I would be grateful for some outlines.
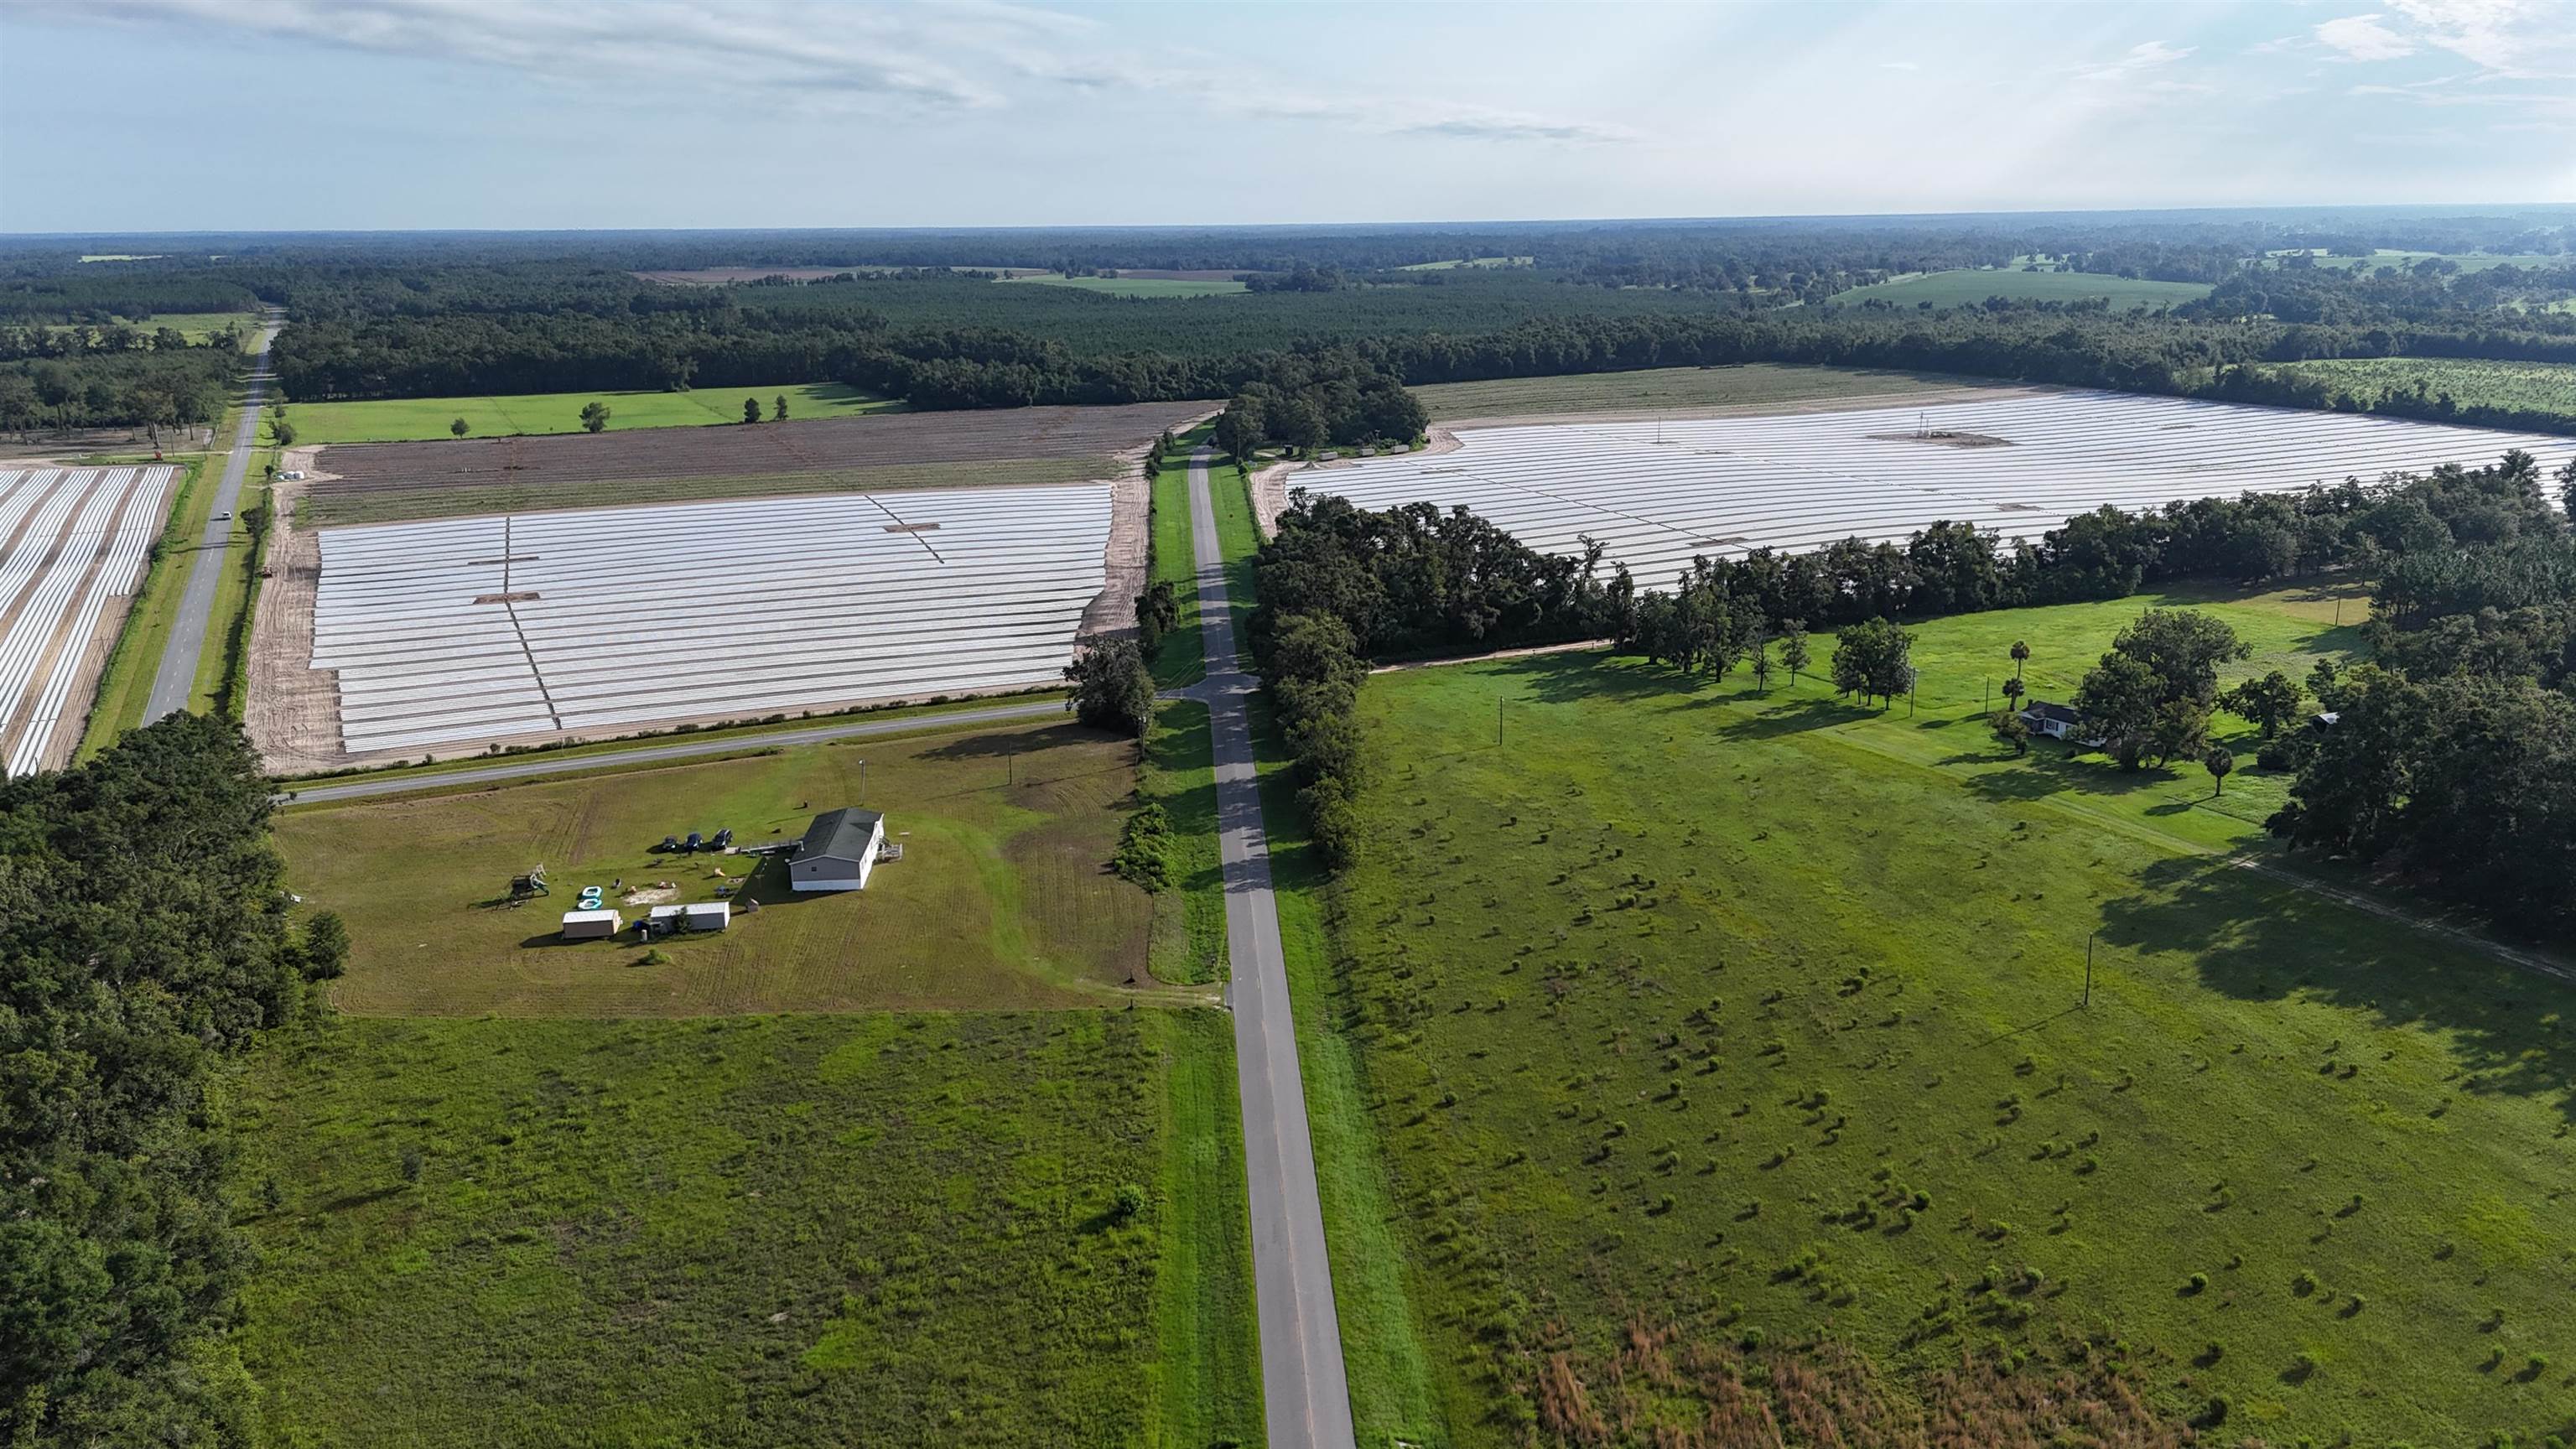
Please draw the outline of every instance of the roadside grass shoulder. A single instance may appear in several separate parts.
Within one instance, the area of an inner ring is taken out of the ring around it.
[[[183,463],[157,553],[148,565],[102,670],[97,694],[73,759],[83,763],[114,742],[125,731],[139,726],[162,654],[176,620],[187,571],[210,512],[215,480],[205,475],[222,467],[224,454],[210,453],[193,456]]]
[[[1241,1113],[1230,1019],[1218,1011],[1135,1012],[1161,1051],[1163,1164],[1158,1209],[1163,1222],[1155,1320],[1158,1425],[1150,1438],[1165,1449],[1205,1449],[1219,1445],[1260,1446],[1265,1432]]]
[[[2226,1432],[2274,1441],[2477,1443],[2566,1432],[2568,1334],[2542,1265],[2576,1256],[2563,1196],[2576,1103],[2576,991],[2216,859],[2260,832],[2244,815],[2207,807],[2207,777],[2006,753],[1982,730],[1981,666],[2027,636],[2041,670],[2076,675],[2143,599],[1924,624],[1916,716],[1847,706],[1812,681],[1760,695],[1741,676],[1695,686],[1634,660],[1570,653],[1378,675],[1364,689],[1363,857],[1327,896],[1330,929],[1291,947],[1292,968],[1317,975],[1367,1121],[1387,1157],[1382,1253],[1405,1262],[1439,1407],[1457,1443],[1505,1444],[1543,1401],[1537,1365],[1512,1345],[1547,1344],[1560,1413],[1570,1382],[1650,1408],[1636,1431],[1700,1422],[1696,1400],[1645,1401],[1614,1386],[1640,1331],[1673,1344],[1834,1341],[1918,1387],[1968,1354],[2056,1354],[2069,1339],[2112,1342],[2153,1402],[2177,1420],[2227,1403]],[[2194,599],[2256,639],[2258,667],[2341,650],[2331,599],[2292,592]],[[2091,1007],[2081,1008],[2088,937],[2099,936]]]
[[[1223,1023],[1209,1013],[1075,1011],[629,1021],[334,1021],[283,1035],[256,1055],[225,1105],[237,1146],[237,1218],[260,1262],[244,1293],[241,1344],[277,1441],[348,1445],[662,1443],[758,1449],[781,1443],[1197,1446],[1258,1440],[1240,1180],[1209,1121],[1233,1075]]]
[[[1138,792],[1141,800],[1164,808],[1173,834],[1170,848],[1171,886],[1155,896],[1150,961],[1155,978],[1174,983],[1204,983],[1223,979],[1228,963],[1212,733],[1208,707],[1193,700],[1162,703],[1144,747],[1145,765]]]
[[[1148,581],[1171,583],[1179,603],[1179,620],[1163,639],[1152,666],[1158,689],[1178,689],[1196,682],[1204,674],[1204,647],[1201,632],[1190,516],[1187,455],[1184,450],[1171,465],[1157,471],[1150,483],[1151,572]]]

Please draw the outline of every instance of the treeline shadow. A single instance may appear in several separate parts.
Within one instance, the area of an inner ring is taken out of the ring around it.
[[[2244,1001],[2276,1001],[2299,992],[2369,1016],[2386,1027],[2427,1027],[2445,1032],[2475,1084],[2460,1084],[2462,1094],[2504,1093],[2541,1098],[2576,1122],[2576,1035],[2559,1024],[2576,1013],[2576,989],[2401,923],[2379,919],[2331,897],[2209,856],[2158,861],[2141,873],[2142,894],[2104,903],[2102,940],[2129,953],[2188,952],[2202,986]]]

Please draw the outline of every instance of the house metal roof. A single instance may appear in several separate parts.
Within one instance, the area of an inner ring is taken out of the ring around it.
[[[862,860],[883,817],[881,813],[853,807],[844,807],[816,815],[791,859],[797,861],[816,859]]]
[[[2082,714],[2068,706],[2045,701],[2034,701],[2021,711],[2024,715],[2073,726],[2082,723]]]

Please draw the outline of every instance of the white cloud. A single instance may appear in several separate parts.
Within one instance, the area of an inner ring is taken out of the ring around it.
[[[2125,82],[2142,74],[2177,62],[2195,53],[2194,48],[2171,46],[2159,39],[2138,44],[2113,61],[2080,68],[2076,74],[2083,80],[2108,84]]]
[[[621,91],[642,102],[681,93],[745,95],[827,109],[943,111],[1007,108],[1026,98],[1029,85],[1061,85],[1096,94],[1160,92],[1235,112],[1391,134],[1493,141],[1599,144],[1639,139],[1625,127],[1471,104],[1422,99],[1301,95],[1240,78],[1240,66],[1219,57],[1142,54],[1102,43],[1101,27],[1091,19],[997,0],[942,0],[938,5],[832,3],[828,0],[265,0],[93,0],[68,13],[42,0],[0,0],[0,10],[36,19],[242,30],[273,40],[472,67],[517,70],[568,86]]]
[[[2383,15],[2374,13],[2330,20],[2315,27],[2314,34],[2317,41],[2351,61],[2370,62],[2397,59],[2416,53],[2416,45],[2381,23]]]

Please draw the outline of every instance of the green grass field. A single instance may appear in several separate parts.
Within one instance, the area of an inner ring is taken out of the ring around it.
[[[1031,458],[697,477],[631,478],[608,482],[466,486],[443,483],[318,499],[307,494],[298,505],[299,526],[316,527],[579,507],[612,507],[672,502],[972,486],[1034,486],[1095,481],[1116,471],[1104,458]]]
[[[1163,806],[1175,836],[1171,851],[1172,886],[1155,894],[1150,956],[1154,977],[1168,982],[1199,983],[1222,980],[1228,966],[1212,737],[1207,706],[1193,701],[1164,702],[1157,710],[1155,728],[1146,743],[1146,767],[1138,788],[1140,799]]]
[[[1124,297],[1187,297],[1239,294],[1249,291],[1245,283],[1231,280],[1133,277],[1067,277],[1056,273],[1010,276],[1001,280],[1006,284],[1054,286]]]
[[[2115,1365],[2166,1415],[2224,1419],[2204,1442],[2482,1445],[2571,1432],[2576,1154],[2576,992],[2225,861],[2281,791],[2246,765],[2215,801],[2201,769],[2132,773],[2043,744],[2016,761],[1984,731],[1980,700],[2015,637],[2031,642],[2034,693],[2053,698],[2150,602],[2206,605],[2256,644],[2243,670],[2287,667],[2358,643],[2328,590],[2243,598],[2194,594],[1972,616],[1920,625],[1918,698],[1883,714],[1843,704],[1813,678],[1758,696],[1742,674],[1694,689],[1639,661],[1574,653],[1379,675],[1365,690],[1364,858],[1329,894],[1300,879],[1290,955],[1326,1039],[1307,1059],[1319,1162],[1339,1163],[1348,1104],[1363,1101],[1393,1187],[1375,1228],[1399,1251],[1438,1406],[1413,1443],[1572,1442],[1685,1442],[1751,1386],[1786,1416],[1827,1401],[1879,1432],[1906,1422],[1908,1394],[2048,1435],[2074,1426],[1999,1389],[2064,1375],[2055,1399],[2081,1398]],[[1403,1375],[1354,1358],[1354,1399]],[[2087,937],[2100,933],[2092,1006],[2079,1010]],[[1335,1251],[1374,1226],[1344,1203]]]
[[[581,411],[593,401],[610,406],[609,431],[741,423],[744,400],[756,398],[766,419],[779,395],[786,397],[791,420],[898,410],[903,404],[836,383],[693,389],[686,392],[650,391],[540,394],[367,401],[290,403],[282,411],[295,430],[297,445],[375,441],[437,440],[450,437],[453,419],[464,418],[473,437],[582,432]]]
[[[1038,721],[785,748],[768,755],[433,796],[290,808],[275,833],[307,908],[339,911],[354,939],[348,974],[332,988],[339,1009],[359,1015],[651,1016],[788,1010],[989,1009],[1196,998],[1155,986],[1144,970],[1152,907],[1146,893],[1106,873],[1122,810],[1137,781],[1135,745],[1067,724]],[[766,909],[739,915],[727,933],[661,942],[659,965],[627,934],[612,942],[560,943],[557,922],[582,885],[672,881],[677,901],[711,900],[725,873],[743,877],[753,858],[651,854],[663,837],[730,827],[744,846],[794,838],[815,812],[847,803],[885,811],[905,859],[880,866],[864,892],[795,897],[772,868],[750,887]],[[511,876],[546,865],[554,894],[515,908],[506,903]]]
[[[2393,357],[2389,358],[2317,360],[2275,365],[2271,370],[2310,379],[2370,400],[2389,390],[2410,390],[2420,379],[2434,395],[2448,394],[2463,406],[2479,405],[2543,411],[2576,421],[2576,365],[2544,363]]]
[[[1157,471],[1150,484],[1151,582],[1170,582],[1179,601],[1179,621],[1162,641],[1152,665],[1158,689],[1177,689],[1196,682],[1204,673],[1204,654],[1191,527],[1186,451],[1179,460]]]
[[[162,313],[139,319],[127,319],[127,325],[149,332],[165,326],[180,331],[190,344],[201,344],[211,335],[231,327],[240,334],[246,350],[255,350],[264,319],[259,313]]]
[[[1261,1417],[1230,1030],[1218,1012],[1080,1011],[658,1021],[337,1021],[272,1042],[231,1095],[241,1221],[261,1264],[244,1296],[243,1356],[260,1385],[267,1443],[349,1445],[1149,1445],[1177,1449],[1259,1441]],[[1126,1185],[1145,1190],[1132,1217],[1116,1207]]]
[[[182,597],[188,567],[198,550],[217,480],[207,474],[222,467],[222,454],[200,454],[181,460],[183,472],[174,489],[159,556],[149,563],[101,673],[97,692],[74,762],[85,761],[139,724]]]
[[[1773,364],[1744,364],[1703,368],[1691,367],[1428,385],[1412,389],[1435,420],[1620,411],[1687,413],[1696,410],[1758,408],[1876,398],[1899,399],[1981,385],[1975,380],[1934,374]]]
[[[1841,305],[1878,299],[1903,308],[1929,302],[1935,308],[1973,306],[1995,296],[2024,301],[2081,301],[2106,298],[2117,309],[2151,308],[2196,300],[2209,294],[2211,285],[2122,278],[2106,274],[1970,268],[1909,275],[1841,292],[1830,300]]]

